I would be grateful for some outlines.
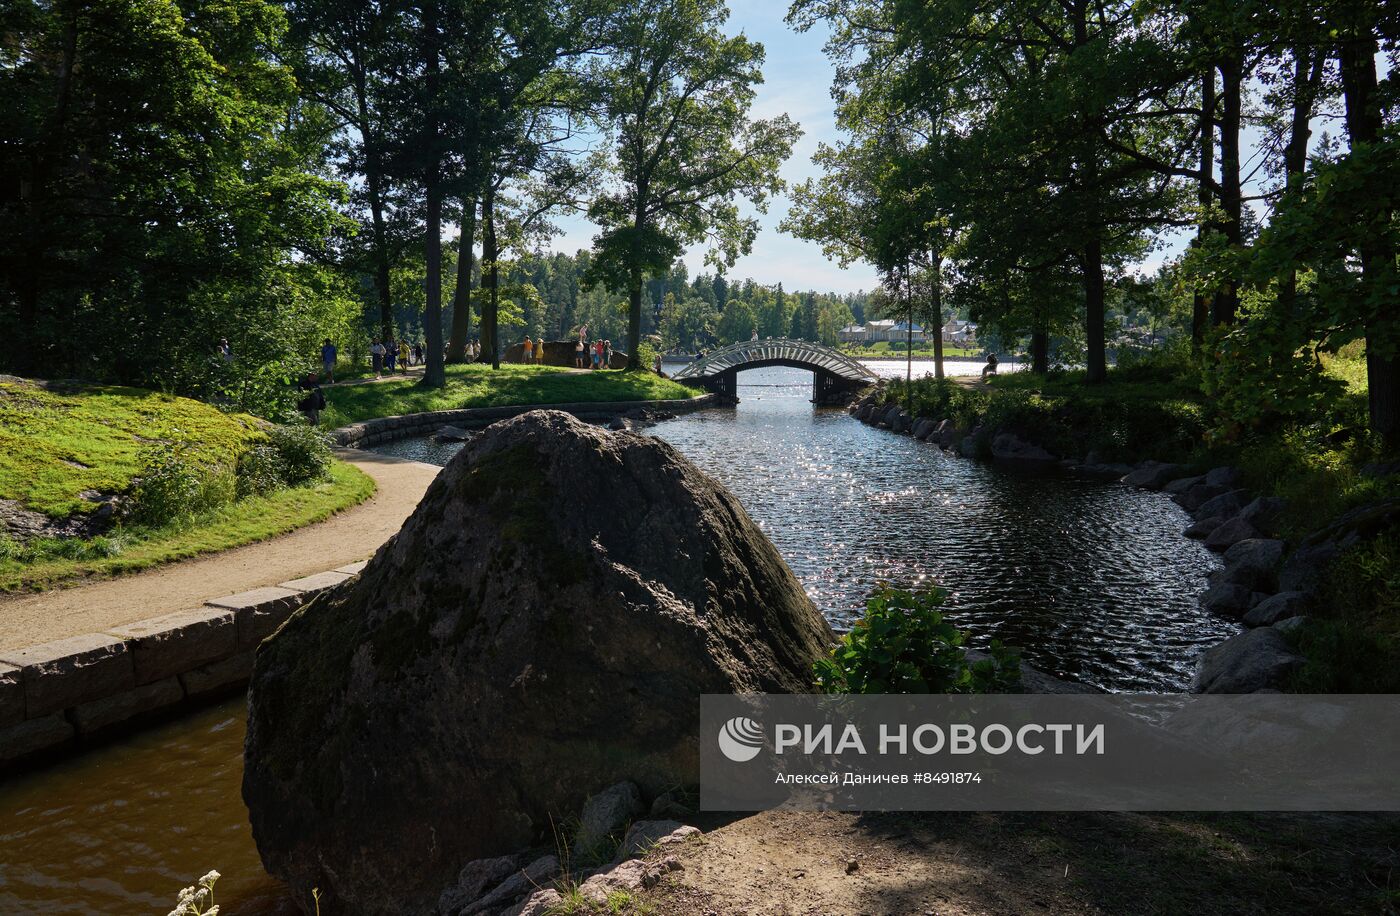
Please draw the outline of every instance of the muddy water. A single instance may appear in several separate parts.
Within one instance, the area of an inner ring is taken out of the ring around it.
[[[40,770],[0,781],[0,915],[37,914],[167,914],[180,890],[214,868],[221,872],[215,896],[228,916],[277,915],[296,913],[282,886],[262,872],[240,794],[245,705],[240,697]]]

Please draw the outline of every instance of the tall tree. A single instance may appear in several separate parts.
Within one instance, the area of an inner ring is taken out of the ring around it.
[[[644,369],[639,356],[642,320],[642,286],[647,274],[666,270],[686,245],[708,240],[712,263],[729,265],[749,250],[758,227],[755,218],[740,216],[738,201],[743,197],[761,211],[769,195],[783,188],[777,171],[801,131],[787,116],[758,120],[748,116],[764,57],[763,48],[742,35],[729,37],[721,31],[728,12],[721,0],[632,0],[622,17],[615,42],[616,51],[604,74],[605,122],[614,126],[613,186],[595,200],[588,213],[600,227],[590,278],[628,292],[628,368]]]

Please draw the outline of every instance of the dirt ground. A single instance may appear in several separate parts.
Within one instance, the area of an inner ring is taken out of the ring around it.
[[[963,916],[970,914],[1088,914],[1400,913],[1400,815],[1256,814],[1111,814],[893,813],[869,814],[769,812],[731,822],[666,855],[678,855],[683,867],[635,902],[631,912],[669,916]]]
[[[440,469],[435,466],[358,450],[340,449],[336,455],[375,479],[378,488],[371,498],[324,521],[269,540],[160,567],[134,575],[30,595],[0,599],[0,649],[16,648],[101,630],[201,605],[209,599],[274,584],[367,559],[381,544],[398,531]]]

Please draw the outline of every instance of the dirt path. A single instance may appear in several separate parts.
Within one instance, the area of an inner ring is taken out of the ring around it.
[[[436,466],[355,450],[338,450],[338,456],[376,479],[377,491],[369,500],[321,522],[273,539],[161,567],[131,576],[33,595],[0,600],[0,649],[15,648],[97,631],[170,612],[196,607],[206,600],[277,583],[366,559],[386,540],[397,532],[439,470]]]
[[[661,916],[893,916],[997,914],[1252,913],[1394,912],[1385,906],[1397,898],[1400,819],[1393,815],[1299,814],[805,813],[773,811],[734,821],[678,849],[668,846],[651,857],[676,855],[683,867],[644,896],[645,911]]]

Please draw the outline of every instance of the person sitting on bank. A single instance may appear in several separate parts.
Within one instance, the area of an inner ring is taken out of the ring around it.
[[[989,352],[987,364],[984,367],[981,374],[982,380],[985,381],[988,377],[997,375],[998,361],[995,352]]]

